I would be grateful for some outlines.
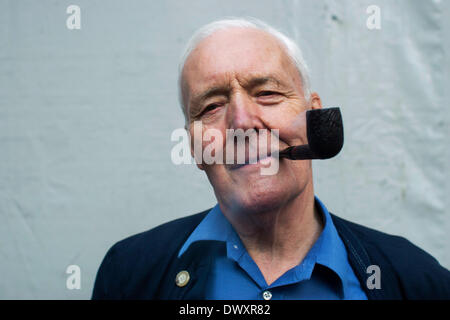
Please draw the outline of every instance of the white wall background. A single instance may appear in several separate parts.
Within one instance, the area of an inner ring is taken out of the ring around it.
[[[90,297],[96,271],[107,249],[116,241],[178,217],[197,212],[213,205],[215,200],[206,177],[193,166],[175,166],[170,162],[171,131],[184,125],[177,102],[176,91],[177,62],[182,47],[194,30],[206,23],[225,16],[254,16],[276,26],[299,42],[312,72],[312,84],[326,106],[340,106],[344,117],[346,139],[343,151],[334,159],[315,163],[316,193],[334,214],[383,231],[404,236],[432,254],[446,267],[450,267],[449,233],[450,229],[449,145],[450,127],[448,62],[450,1],[379,0],[315,1],[230,0],[226,1],[85,1],[31,1],[1,0],[0,9],[0,299],[86,299]],[[72,264],[81,266],[81,290],[67,290],[65,269]],[[81,7],[81,30],[68,30],[66,9],[71,3]],[[381,8],[381,30],[368,30],[366,8],[373,3]]]

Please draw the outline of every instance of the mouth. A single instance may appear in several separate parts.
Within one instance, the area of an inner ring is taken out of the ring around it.
[[[231,170],[237,170],[245,167],[258,166],[268,167],[274,159],[272,156],[271,152],[267,152],[269,153],[261,157],[259,156],[252,158],[250,158],[246,157],[245,162],[241,164],[236,163],[234,164],[228,164],[227,167]],[[273,154],[279,154],[277,153],[279,152],[275,153]]]

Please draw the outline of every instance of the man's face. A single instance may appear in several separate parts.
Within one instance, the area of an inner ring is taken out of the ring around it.
[[[297,70],[276,39],[264,32],[251,29],[235,28],[216,32],[202,41],[187,59],[183,71],[183,99],[187,109],[188,126],[192,139],[194,139],[194,121],[202,121],[203,130],[216,129],[222,133],[224,154],[226,142],[226,129],[232,129],[279,130],[279,149],[307,143],[292,130],[291,124],[299,115],[311,107],[304,97],[300,75]],[[259,212],[276,209],[302,192],[305,187],[312,182],[311,161],[294,161],[269,157],[270,161],[279,161],[279,171],[273,175],[261,175],[261,166],[268,167],[274,163],[260,163],[237,166],[216,163],[208,165],[204,164],[198,166],[206,172],[220,204],[234,211]],[[203,148],[211,142],[203,143]]]

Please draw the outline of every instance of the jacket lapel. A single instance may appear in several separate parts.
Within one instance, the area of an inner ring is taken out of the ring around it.
[[[379,249],[373,245],[364,237],[359,233],[360,237],[354,232],[350,228],[357,225],[331,214],[332,219],[338,232],[346,247],[350,263],[359,281],[369,300],[389,300],[402,299],[402,294],[395,276],[395,271]],[[379,267],[381,272],[381,289],[368,289],[367,281],[371,273],[368,273],[368,266],[375,265]]]
[[[214,265],[214,261],[218,255],[226,254],[226,247],[224,242],[218,241],[207,241],[203,240],[192,243],[188,249],[182,256],[178,258],[169,266],[169,270],[165,274],[165,278],[159,295],[159,299],[170,300],[202,300],[206,298],[207,285],[209,281],[212,269]],[[181,285],[176,283],[177,276],[181,271],[185,271],[189,274],[189,279],[186,284]]]

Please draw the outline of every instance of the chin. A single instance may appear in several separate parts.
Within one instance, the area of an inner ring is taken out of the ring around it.
[[[234,201],[232,201],[232,210],[236,212],[240,211],[246,214],[253,214],[269,212],[276,210],[284,206],[288,202],[300,194],[301,190],[299,190],[298,186],[292,186],[284,184],[256,184],[249,184],[243,191],[242,189],[236,194],[234,194]]]
[[[301,194],[309,184],[312,178],[311,171],[303,168],[294,168],[297,170],[288,170],[281,165],[278,174],[269,176],[261,176],[257,170],[250,170],[237,173],[233,172],[231,180],[229,173],[223,168],[205,171],[214,189],[218,201],[235,213],[250,214],[262,214],[266,212],[270,212],[281,208]],[[303,172],[296,176],[295,172]]]

